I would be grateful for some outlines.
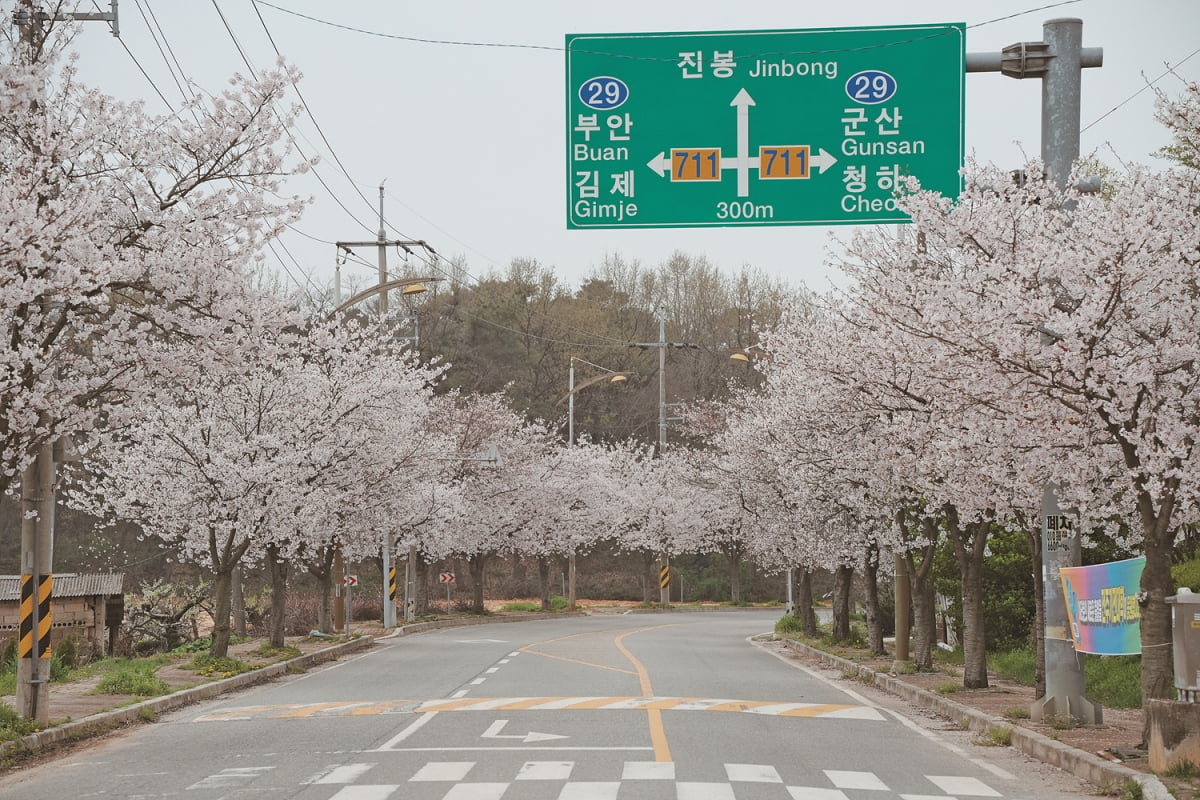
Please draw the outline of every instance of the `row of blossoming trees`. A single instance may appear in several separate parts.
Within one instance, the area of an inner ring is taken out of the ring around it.
[[[917,663],[929,663],[933,610],[928,571],[936,544],[949,543],[961,574],[967,686],[987,685],[980,569],[994,530],[1026,531],[1036,545],[1043,487],[1053,486],[1063,507],[1079,510],[1083,531],[1106,529],[1147,560],[1142,582],[1143,697],[1169,697],[1171,682],[1170,570],[1173,544],[1183,527],[1198,522],[1200,481],[1200,170],[1200,87],[1192,83],[1180,101],[1161,100],[1159,118],[1171,130],[1174,167],[1107,174],[1100,194],[1080,195],[1040,179],[1040,164],[1028,164],[1025,182],[1004,171],[971,165],[963,195],[954,201],[918,191],[903,201],[914,222],[903,234],[875,230],[855,237],[840,262],[852,286],[793,313],[778,330],[764,333],[766,390],[707,411],[703,422],[713,433],[706,459],[725,479],[705,479],[757,518],[752,556],[780,564],[865,569],[870,584],[881,548],[902,557],[913,580]]]
[[[841,261],[852,288],[796,309],[776,331],[762,331],[764,388],[692,415],[702,450],[671,449],[655,458],[639,445],[563,447],[552,426],[512,411],[502,396],[437,392],[442,366],[419,364],[385,323],[313,317],[252,288],[256,253],[301,207],[279,198],[281,177],[302,168],[281,135],[291,118],[279,101],[295,76],[282,69],[161,118],[84,89],[56,59],[60,39],[6,42],[0,69],[0,298],[7,341],[0,370],[0,490],[12,491],[41,447],[69,435],[84,452],[69,499],[97,514],[134,521],[213,572],[217,614],[214,652],[225,650],[233,569],[260,562],[272,573],[278,639],[289,570],[306,569],[331,584],[335,550],[352,559],[416,547],[425,564],[450,555],[468,558],[478,579],[490,555],[516,553],[541,558],[585,550],[603,539],[654,553],[722,552],[733,565],[746,558],[773,569],[834,570],[839,625],[846,621],[851,571],[860,570],[870,589],[881,566],[901,557],[913,579],[917,661],[931,659],[933,612],[929,573],[935,548],[949,542],[962,575],[968,686],[986,685],[979,572],[993,530],[1025,530],[1036,544],[1042,487],[1052,485],[1089,527],[1106,527],[1146,555],[1143,696],[1164,697],[1170,688],[1169,553],[1179,527],[1197,521],[1195,445],[1200,426],[1200,234],[1197,227],[1200,89],[1161,107],[1180,167],[1109,175],[1102,194],[1079,197],[1040,180],[1036,163],[1020,186],[1006,172],[973,166],[956,202],[918,192],[904,200],[914,222],[903,237],[880,232],[858,235]],[[479,460],[492,446],[505,458],[501,469]]]

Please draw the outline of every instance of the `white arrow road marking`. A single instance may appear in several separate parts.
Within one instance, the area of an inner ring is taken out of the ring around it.
[[[742,88],[731,103],[737,110],[737,142],[736,146],[737,172],[737,197],[745,197],[749,195],[749,107],[756,104],[747,91]]]
[[[516,739],[520,740],[524,743],[547,741],[569,738],[567,736],[543,733],[531,731],[527,734],[501,734],[500,732],[507,724],[509,720],[497,720],[482,734],[482,738],[501,739]]]
[[[665,177],[671,168],[671,160],[664,152],[660,152],[650,160],[647,164],[659,177]]]
[[[820,173],[824,173],[827,169],[837,163],[838,159],[823,148],[818,148],[818,155],[814,156],[810,156],[810,161],[811,165],[817,167]]]

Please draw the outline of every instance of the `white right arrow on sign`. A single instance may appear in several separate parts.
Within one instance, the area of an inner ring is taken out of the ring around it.
[[[811,156],[810,160],[812,165],[818,168],[819,172],[824,173],[830,167],[837,163],[838,159],[823,148],[818,148],[819,152],[816,156]]]

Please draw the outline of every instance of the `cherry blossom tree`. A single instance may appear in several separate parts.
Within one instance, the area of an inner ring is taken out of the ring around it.
[[[291,167],[283,135],[294,114],[281,106],[285,88],[298,76],[282,67],[253,82],[236,76],[221,95],[193,100],[176,114],[154,117],[139,103],[121,103],[83,84],[65,55],[74,27],[53,24],[24,39],[14,39],[15,26],[5,26],[0,44],[0,318],[7,347],[0,354],[0,491],[8,492],[38,449],[64,436],[87,431],[116,412],[121,402],[152,374],[173,374],[194,366],[157,347],[164,340],[182,342],[218,361],[226,354],[207,345],[235,349],[256,338],[260,329],[284,324],[278,315],[265,317],[248,287],[252,260],[265,240],[299,212],[300,203],[282,196],[280,179],[304,164]]]
[[[959,365],[964,379],[946,385],[987,408],[1012,431],[1033,430],[1038,455],[1069,504],[1080,508],[1086,526],[1131,523],[1147,560],[1142,579],[1143,698],[1167,697],[1171,691],[1170,618],[1164,599],[1171,592],[1170,551],[1180,526],[1197,519],[1196,444],[1200,428],[1200,383],[1197,379],[1200,307],[1195,282],[1200,255],[1200,177],[1194,169],[1133,167],[1113,179],[1102,195],[1080,196],[1043,181],[1037,163],[1028,165],[1029,183],[1015,186],[1006,171],[972,167],[968,189],[956,203],[922,192],[904,201],[919,235],[904,244],[870,235],[858,237],[846,266],[859,280],[859,301],[895,330]],[[1190,86],[1188,96],[1162,114],[1177,126],[1177,144],[1193,141],[1197,92]],[[1006,441],[996,438],[991,444],[999,451]]]
[[[147,533],[175,545],[181,558],[194,560],[211,570],[214,587],[213,654],[224,655],[228,647],[232,573],[239,563],[251,558],[264,560],[274,579],[273,638],[281,641],[288,561],[333,543],[355,554],[377,550],[387,514],[403,497],[379,493],[387,480],[414,471],[429,458],[419,433],[427,417],[436,370],[417,366],[404,348],[386,333],[325,326],[261,341],[240,351],[241,363],[220,372],[207,371],[185,383],[171,382],[141,393],[130,406],[137,411],[125,425],[99,437],[89,455],[90,480],[83,481],[74,502],[114,518],[136,522]]]
[[[472,582],[472,604],[476,611],[484,611],[484,582],[487,560],[496,555],[524,552],[535,553],[540,546],[532,534],[536,520],[561,499],[547,488],[557,446],[556,436],[548,424],[526,421],[510,409],[503,393],[463,395],[456,392],[438,398],[436,418],[452,449],[438,457],[445,466],[440,479],[454,491],[454,502],[446,504],[420,534],[420,551],[434,559],[455,555],[468,559]],[[493,447],[503,462],[489,463],[486,454]]]

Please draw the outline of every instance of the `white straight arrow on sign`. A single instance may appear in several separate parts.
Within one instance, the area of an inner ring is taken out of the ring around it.
[[[743,87],[730,104],[737,108],[737,141],[736,148],[737,170],[737,197],[745,197],[749,195],[749,107],[755,105],[754,100]]]
[[[532,731],[527,734],[501,734],[500,732],[507,724],[509,720],[497,720],[482,734],[482,738],[503,739],[516,739],[520,740],[524,743],[547,741],[568,738],[567,736],[535,732]]]

